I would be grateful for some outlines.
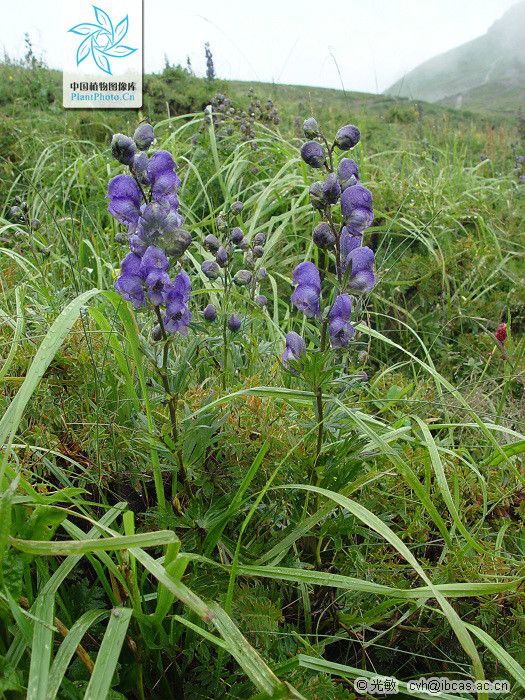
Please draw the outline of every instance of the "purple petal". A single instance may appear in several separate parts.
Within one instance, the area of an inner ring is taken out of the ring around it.
[[[340,294],[335,300],[330,310],[329,314],[329,318],[332,319],[340,318],[344,321],[349,321],[351,317],[352,307],[352,300],[348,294]]]
[[[117,280],[114,286],[116,290],[123,299],[131,302],[138,309],[145,305],[145,297],[141,278],[135,275],[121,275]]]
[[[134,275],[138,277],[141,263],[141,257],[131,251],[121,262],[121,274],[127,276]]]
[[[320,275],[315,265],[312,262],[306,261],[299,264],[295,269],[293,273],[293,278],[296,285],[307,285],[316,289],[320,294],[321,286]]]
[[[147,175],[153,184],[160,177],[166,173],[172,172],[176,169],[176,165],[170,152],[164,151],[159,151],[152,156],[149,160],[147,171]]]
[[[345,222],[355,209],[365,209],[372,210],[372,193],[359,183],[346,189],[345,189],[341,197],[341,209]]]
[[[317,289],[308,285],[300,284],[291,296],[291,302],[294,305],[308,317],[314,317],[319,315],[320,311],[320,302],[319,293]]]
[[[138,208],[141,201],[141,194],[140,189],[134,178],[128,175],[120,174],[111,179],[108,185],[108,189],[107,198],[111,199],[116,198],[131,200]]]
[[[108,208],[109,213],[122,224],[129,225],[137,224],[139,217],[139,207],[130,199],[114,197],[116,198],[111,199]]]
[[[168,269],[169,263],[163,250],[154,246],[149,246],[146,250],[141,261],[140,273],[143,278],[145,278],[154,270],[166,271]]]

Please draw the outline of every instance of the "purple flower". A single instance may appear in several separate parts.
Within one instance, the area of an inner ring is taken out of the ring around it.
[[[297,265],[293,273],[293,277],[295,284],[299,285],[304,284],[313,287],[320,294],[321,288],[320,274],[313,262],[305,261]]]
[[[151,272],[155,271],[166,272],[169,266],[167,258],[163,250],[153,246],[149,246],[144,253],[141,261],[140,270],[140,274],[145,280]]]
[[[361,246],[362,238],[360,234],[359,235],[353,234],[346,226],[341,230],[340,241],[340,257],[343,270],[346,271],[349,263],[347,259],[352,250]]]
[[[167,173],[174,172],[176,168],[175,162],[171,154],[166,151],[159,151],[149,158],[147,175],[153,184],[158,178]]]
[[[335,300],[329,312],[329,331],[331,346],[334,348],[347,347],[351,338],[355,335],[355,330],[350,322],[352,309],[352,300],[348,294],[340,294]]]
[[[336,145],[342,150],[348,150],[354,147],[360,141],[360,131],[355,125],[345,125],[339,129],[336,135],[335,140]]]
[[[168,217],[170,213],[170,206],[165,202],[153,202],[143,206],[138,225],[137,234],[146,241],[150,242],[154,241],[163,235],[169,222]]]
[[[140,274],[141,258],[140,256],[132,252],[130,252],[121,262],[120,268],[122,275],[127,276],[135,275],[136,276]]]
[[[188,307],[188,303],[191,293],[191,284],[188,275],[183,269],[175,278],[172,283],[165,286],[164,297],[166,304],[166,312],[164,322],[166,332],[173,333],[179,332],[183,335],[187,335],[189,325],[192,319],[192,315]]]
[[[152,126],[146,122],[142,122],[137,128],[134,133],[133,138],[136,145],[141,151],[147,150],[152,144],[154,140],[154,134]]]
[[[148,245],[139,235],[135,234],[130,236],[129,241],[130,250],[137,255],[142,256],[147,249]]]
[[[135,180],[130,175],[118,175],[111,179],[108,185],[108,191],[107,198],[109,202],[108,210],[119,222],[127,225],[136,224],[139,218],[140,212],[141,192]]]
[[[349,288],[358,293],[365,293],[370,291],[375,285],[376,280],[374,270],[374,253],[370,248],[366,247],[357,247],[352,250],[347,257],[344,263],[345,271],[351,265],[348,283]]]
[[[337,176],[343,192],[347,187],[355,185],[359,180],[359,169],[357,164],[354,160],[347,158],[343,158],[339,163],[337,170]]]
[[[318,271],[314,264],[310,262],[303,262],[296,267],[293,273],[293,277],[294,281],[297,286],[291,297],[291,303],[308,317],[314,317],[319,315],[320,311],[320,293],[321,289],[320,276]]]
[[[237,332],[240,329],[241,325],[241,319],[235,313],[230,316],[227,323],[228,327],[228,329],[233,332]]]
[[[350,231],[355,235],[361,234],[373,221],[372,196],[371,192],[360,184],[356,184],[345,189],[341,197],[341,210],[345,224]]]
[[[267,296],[263,295],[258,295],[255,297],[255,301],[259,306],[263,307],[267,306],[268,302]]]
[[[326,160],[326,154],[324,148],[318,143],[314,141],[308,141],[301,147],[301,157],[309,166],[316,168],[322,168]]]
[[[153,305],[158,306],[162,304],[164,300],[165,290],[170,283],[169,275],[165,271],[158,269],[154,269],[146,276],[146,284],[148,292],[148,297]]]
[[[176,193],[181,181],[174,171],[164,173],[155,180],[152,189],[152,194],[153,200],[158,202],[163,201],[169,202],[170,206],[177,210],[179,203]]]
[[[302,337],[292,330],[286,336],[285,342],[286,346],[281,358],[282,362],[285,367],[288,367],[288,363],[292,360],[298,360],[306,351],[306,344]]]
[[[131,302],[135,308],[139,309],[145,305],[145,298],[141,276],[133,275],[121,275],[117,280],[114,286],[116,290],[124,300]]]

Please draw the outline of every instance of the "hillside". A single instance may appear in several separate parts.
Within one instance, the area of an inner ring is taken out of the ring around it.
[[[513,111],[523,104],[525,95],[525,43],[523,39],[525,32],[525,2],[519,2],[508,10],[503,16],[490,27],[486,34],[427,61],[410,72],[385,91],[387,95],[442,103],[449,106],[488,111]]]

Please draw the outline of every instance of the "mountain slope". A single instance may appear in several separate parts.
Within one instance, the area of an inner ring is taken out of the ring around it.
[[[442,102],[447,105],[490,109],[500,109],[499,95],[505,94],[505,108],[517,108],[525,96],[525,2],[520,2],[513,6],[497,21],[490,27],[486,34],[427,61],[410,72],[385,91],[387,95],[408,97],[433,102]]]

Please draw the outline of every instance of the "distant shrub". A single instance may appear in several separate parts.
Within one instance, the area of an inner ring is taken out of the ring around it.
[[[419,117],[418,109],[414,105],[398,104],[394,104],[387,113],[386,120],[390,123],[404,123],[402,124],[414,123],[418,121]]]
[[[164,114],[169,110],[170,116],[199,112],[210,102],[217,89],[221,89],[221,82],[216,80],[210,81],[201,80],[181,66],[173,66],[167,63],[162,73],[145,76],[144,89],[144,109],[151,114]]]

